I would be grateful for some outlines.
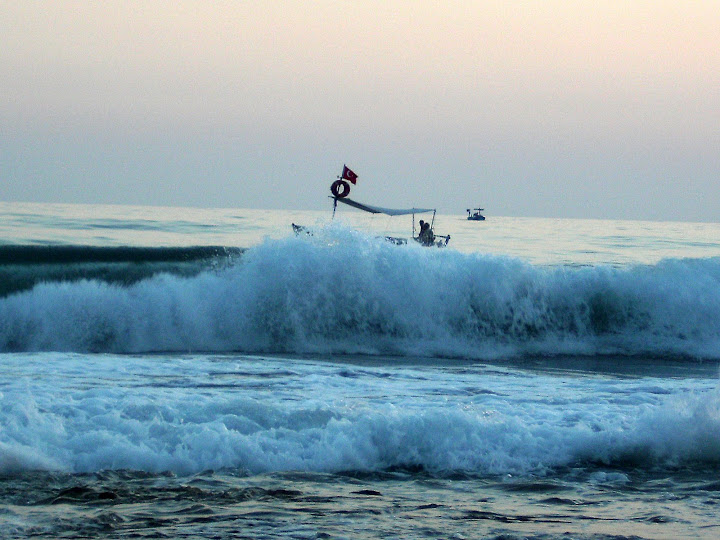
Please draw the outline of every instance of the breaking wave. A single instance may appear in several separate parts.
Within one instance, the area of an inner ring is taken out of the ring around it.
[[[510,257],[460,253],[451,249],[424,249],[414,245],[398,246],[333,226],[313,236],[270,240],[218,265],[216,255],[172,262],[174,269],[155,268],[126,280],[146,262],[129,261],[122,267],[114,260],[115,278],[86,272],[91,261],[68,260],[61,266],[73,276],[50,275],[0,299],[0,351],[61,351],[137,353],[166,351],[210,351],[432,355],[482,359],[533,354],[679,355],[700,358],[720,359],[720,258],[665,260],[657,264],[628,267],[540,267]],[[4,261],[5,280],[21,272],[35,272],[46,263],[13,266]],[[176,265],[188,261],[193,271],[183,274]]]
[[[116,469],[192,474],[211,469],[238,468],[251,474],[294,470],[315,472],[421,470],[432,473],[463,472],[482,475],[545,475],[566,467],[612,468],[618,471],[720,465],[720,394],[717,389],[696,391],[639,380],[586,382],[584,389],[544,380],[524,397],[523,390],[528,380],[489,374],[464,379],[465,383],[440,399],[424,393],[417,380],[391,380],[397,373],[378,372],[394,389],[408,385],[414,390],[406,395],[391,393],[392,398],[354,399],[369,383],[350,386],[355,379],[326,378],[314,367],[290,366],[286,384],[267,388],[259,400],[242,371],[220,392],[198,391],[197,381],[205,381],[207,363],[198,357],[192,364],[197,369],[173,380],[177,384],[146,386],[112,378],[118,386],[98,387],[88,379],[86,388],[58,391],[45,381],[45,391],[31,395],[20,390],[0,408],[3,431],[0,441],[0,474],[14,474],[29,470],[88,472]],[[61,365],[77,374],[86,372],[86,359],[67,358]],[[458,391],[475,384],[482,388],[503,388],[508,393],[480,392],[471,396]],[[277,399],[266,398],[284,394],[289,387],[296,393]],[[131,369],[146,370],[130,359]],[[611,474],[626,481],[625,471]],[[233,366],[222,364],[229,377]],[[444,374],[435,374],[442,385]]]

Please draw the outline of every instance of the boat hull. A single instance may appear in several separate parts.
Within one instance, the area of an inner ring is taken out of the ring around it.
[[[436,236],[432,242],[424,242],[418,237],[413,237],[412,239],[420,244],[424,247],[446,247],[450,240],[450,235],[444,236]],[[386,236],[379,236],[384,240],[398,246],[406,245],[408,243],[408,239],[400,237]],[[303,234],[313,236],[313,231],[305,226],[292,223],[293,232],[298,236]]]

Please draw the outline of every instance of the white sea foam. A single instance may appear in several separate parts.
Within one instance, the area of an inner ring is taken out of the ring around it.
[[[162,275],[125,287],[94,281],[41,283],[32,290],[0,299],[0,351],[150,352],[177,351],[308,352],[421,354],[481,358],[528,354],[675,354],[720,358],[720,259],[666,260],[655,265],[627,267],[539,267],[513,258],[407,246],[399,247],[333,225],[313,237],[270,240],[246,252],[236,266],[187,278]]]
[[[230,356],[220,359],[204,356],[184,358],[86,357],[43,353],[11,356],[3,368],[6,387],[0,411],[0,473],[37,469],[81,472],[107,469],[168,470],[181,474],[228,467],[253,473],[292,470],[323,471],[377,471],[395,467],[421,467],[433,472],[464,471],[473,474],[543,475],[557,467],[580,466],[590,463],[618,467],[664,467],[696,462],[720,463],[720,394],[713,380],[647,380],[535,375],[529,378],[521,372],[477,367],[458,370],[427,368],[376,368]]]

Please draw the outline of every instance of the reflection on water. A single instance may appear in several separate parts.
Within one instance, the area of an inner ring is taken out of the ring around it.
[[[191,477],[124,471],[79,475],[39,473],[25,475],[21,483],[0,478],[0,498],[7,537],[89,537],[97,534],[140,538],[211,538],[514,538],[518,537],[567,538],[627,537],[654,538],[717,538],[720,528],[714,511],[720,503],[717,486],[697,475],[680,479],[646,474],[629,481],[624,474],[588,470],[569,471],[553,478],[515,480],[512,476],[479,478],[457,477],[430,477],[421,472],[402,471],[366,474],[281,473],[248,477],[233,471],[208,471]]]

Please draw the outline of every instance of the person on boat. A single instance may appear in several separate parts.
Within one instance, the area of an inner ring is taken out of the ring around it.
[[[430,226],[430,224],[421,220],[420,225],[421,229],[419,234],[418,239],[422,245],[429,246],[434,243],[434,234]]]
[[[430,226],[430,224],[426,222],[426,245],[430,246],[434,244],[435,238],[434,232]]]

